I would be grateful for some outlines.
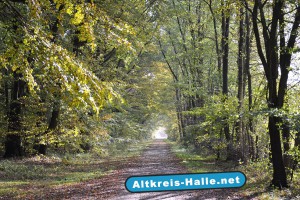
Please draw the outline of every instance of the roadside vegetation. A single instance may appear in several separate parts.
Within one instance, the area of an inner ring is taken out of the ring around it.
[[[143,142],[133,142],[125,144],[119,144],[122,148],[109,147],[107,148],[115,148],[109,154],[103,155],[99,155],[95,153],[60,154],[55,154],[46,156],[42,155],[38,155],[31,157],[20,159],[16,159],[0,160],[0,199],[11,198],[21,198],[30,195],[44,192],[48,189],[54,189],[58,187],[69,186],[100,178],[105,175],[111,173],[115,170],[122,168],[124,162],[137,157],[150,142],[151,141],[145,141]]]
[[[268,160],[265,159],[254,162],[251,162],[246,164],[223,160],[216,160],[216,156],[205,153],[198,152],[194,150],[188,149],[183,145],[175,142],[167,141],[172,147],[172,152],[180,159],[182,164],[187,168],[189,172],[194,173],[216,172],[233,171],[240,171],[244,173],[247,178],[247,182],[242,188],[233,190],[248,199],[251,197],[262,200],[269,200],[292,199],[300,199],[300,170],[297,170],[294,174],[293,181],[291,182],[290,187],[283,190],[279,190],[275,188],[270,187],[271,173],[272,168],[271,167]]]

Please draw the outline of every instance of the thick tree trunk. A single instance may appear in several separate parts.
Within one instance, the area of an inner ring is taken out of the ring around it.
[[[273,176],[272,185],[276,186],[280,188],[286,187],[288,186],[286,173],[283,161],[281,143],[280,135],[280,131],[278,129],[277,125],[280,121],[280,119],[276,117],[270,115],[269,119],[269,123],[268,127],[270,132],[270,137],[271,151],[273,167]]]
[[[269,122],[268,126],[270,138],[271,158],[273,165],[273,178],[271,184],[279,188],[288,187],[287,181],[287,177],[283,160],[283,157],[282,148],[279,123],[282,123],[282,119],[281,118],[270,115],[269,118]],[[277,104],[280,102],[278,102],[279,98],[277,94],[277,71],[272,71],[270,74],[268,81],[269,99],[268,105],[269,109],[273,109],[275,108],[279,109],[283,107]],[[272,68],[272,66],[277,66],[276,62],[274,63],[270,61],[269,62],[269,68]],[[274,57],[274,54],[273,56],[270,57]]]
[[[23,149],[21,143],[22,142],[21,138],[20,133],[22,130],[21,118],[22,108],[22,103],[20,102],[20,98],[22,98],[25,94],[25,90],[26,84],[22,79],[22,74],[15,72],[13,74],[14,79],[11,97],[10,108],[9,114],[8,117],[8,130],[9,134],[6,136],[5,147],[5,152],[4,157],[6,158],[22,156],[24,154]]]
[[[50,132],[56,130],[58,126],[60,111],[60,100],[58,99],[54,101],[53,105],[53,109],[51,113],[51,117],[46,132],[43,133],[43,135],[45,135]],[[37,151],[37,153],[44,155],[46,155],[48,146],[46,143],[40,144],[38,140],[37,144],[35,144],[33,148]]]
[[[291,59],[290,57],[290,53],[286,51],[286,46],[285,25],[284,16],[284,12],[285,11],[281,10],[279,20],[279,27],[280,47],[281,51],[280,52],[280,63],[282,76],[279,84],[278,99],[278,105],[279,107],[283,107],[285,92],[287,88],[288,71],[287,67],[290,66]],[[290,151],[290,146],[289,142],[290,138],[290,130],[289,126],[288,121],[284,120],[282,120],[282,127],[281,125],[282,131],[283,149],[284,162],[285,168],[286,166],[289,172],[290,166],[291,168],[290,163],[291,160],[289,155],[288,154],[289,149]]]
[[[22,156],[23,154],[23,149],[21,145],[21,136],[19,135],[13,134],[9,134],[6,136],[5,147],[5,151],[4,158],[9,158]]]
[[[58,125],[58,121],[60,112],[60,99],[56,100],[55,101],[53,107],[53,109],[51,117],[48,128],[49,131],[55,130],[56,129]]]

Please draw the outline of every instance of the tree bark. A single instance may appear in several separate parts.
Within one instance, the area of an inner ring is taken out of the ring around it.
[[[182,111],[181,98],[180,89],[178,88],[176,88],[176,104],[177,120],[178,126],[180,138],[181,141],[185,136],[183,128],[183,124]]]
[[[245,67],[245,72],[247,79],[248,99],[248,111],[251,112],[253,103],[252,94],[252,78],[250,69],[250,65],[251,45],[251,36],[250,38],[251,32],[251,24],[249,16],[249,12],[246,10],[245,14],[246,16],[245,20],[246,30],[245,49],[246,55],[245,60],[245,64],[244,69]],[[253,134],[254,134],[254,130],[253,119],[251,115],[249,117],[249,125],[248,123],[249,129],[248,133],[249,147],[249,153],[252,160],[256,157],[255,154],[255,148]]]
[[[18,157],[23,155],[24,154],[24,150],[22,147],[22,139],[20,134],[22,131],[22,124],[21,120],[22,108],[22,104],[20,100],[24,95],[25,97],[25,90],[26,84],[22,79],[22,74],[15,71],[13,74],[13,79],[14,77],[12,92],[11,96],[10,109],[8,117],[8,135],[6,136],[5,147],[5,151],[4,158]]]
[[[241,160],[246,161],[245,156],[245,149],[246,143],[245,145],[244,125],[243,120],[242,113],[244,98],[244,53],[244,49],[245,44],[244,33],[244,10],[242,6],[239,11],[240,13],[239,19],[240,17],[239,26],[239,42],[238,47],[239,45],[238,58],[237,62],[238,68],[238,75],[237,73],[238,81],[238,92],[237,96],[238,100],[238,111],[239,115],[237,125],[237,129],[236,138],[238,147],[238,151],[239,153],[238,159],[243,159]]]
[[[225,99],[223,100],[225,101],[227,100],[228,92],[228,66],[229,46],[229,42],[228,44],[229,38],[229,28],[230,18],[227,12],[230,12],[227,10],[222,9],[222,39],[221,41],[222,49],[222,95],[223,93]],[[234,159],[233,148],[232,139],[230,135],[230,129],[227,117],[224,117],[223,120],[224,121],[223,130],[227,144],[227,160],[232,160]],[[224,2],[222,0],[222,6],[224,6]]]
[[[283,161],[282,153],[281,144],[280,132],[276,124],[280,122],[280,119],[276,117],[270,115],[269,120],[269,124],[268,126],[270,135],[271,151],[273,167],[273,176],[272,185],[273,185],[280,188],[286,187],[288,186],[287,182],[287,178],[285,168]]]

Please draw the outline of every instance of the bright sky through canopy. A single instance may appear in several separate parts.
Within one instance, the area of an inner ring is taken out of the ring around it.
[[[165,133],[166,129],[165,127],[159,127],[158,129],[154,131],[153,136],[155,139],[167,139],[168,137],[169,136]]]

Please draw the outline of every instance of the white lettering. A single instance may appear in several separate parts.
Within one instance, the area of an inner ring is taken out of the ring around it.
[[[162,181],[158,181],[158,187],[161,187]]]
[[[138,182],[139,181],[134,181],[133,188],[140,188],[140,186]]]
[[[233,178],[229,178],[228,180],[229,184],[234,184],[234,179]]]
[[[168,181],[164,181],[163,184],[164,187],[168,187],[169,186],[169,182]]]
[[[191,177],[190,179],[186,178],[185,180],[185,184],[186,186],[191,185],[193,185],[193,179]]]
[[[240,183],[239,178],[237,175],[236,179],[236,183],[240,184],[238,183]]]
[[[156,184],[157,183],[152,180],[150,180],[150,183],[151,187],[150,185],[151,189],[153,187],[157,187]]]
[[[197,179],[194,181],[194,185],[200,185],[200,181],[201,180]]]
[[[147,181],[145,182],[146,188],[149,188],[149,181]]]
[[[225,178],[221,179],[221,184],[227,184],[227,180],[228,179]]]
[[[144,188],[144,181],[142,179],[141,184],[141,188]]]

